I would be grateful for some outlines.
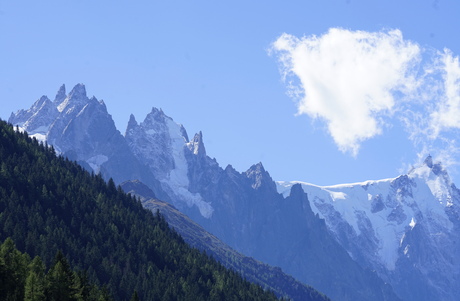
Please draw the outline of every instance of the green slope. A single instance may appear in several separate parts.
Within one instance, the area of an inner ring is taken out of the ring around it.
[[[129,300],[135,290],[141,300],[276,300],[274,294],[244,280],[235,272],[227,270],[220,264],[199,251],[188,246],[177,233],[169,228],[163,216],[144,209],[139,201],[124,192],[111,181],[107,183],[98,175],[90,174],[73,162],[61,157],[56,157],[54,150],[45,146],[28,137],[26,133],[16,133],[10,125],[0,120],[0,242],[11,236],[19,250],[33,256],[39,255],[46,265],[50,267],[57,251],[61,250],[74,270],[85,270],[91,282],[106,287],[115,300]]]
[[[112,300],[106,291],[90,283],[85,273],[81,271],[77,272],[72,270],[67,260],[60,251],[57,253],[53,265],[47,270],[40,257],[38,255],[32,260],[29,254],[23,253],[16,249],[14,242],[11,238],[7,238],[4,243],[0,245],[0,300],[9,300],[42,301],[46,300],[73,301],[107,301]]]

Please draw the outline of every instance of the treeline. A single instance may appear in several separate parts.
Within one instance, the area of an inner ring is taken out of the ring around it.
[[[0,120],[0,242],[10,236],[19,250],[33,256],[39,256],[46,266],[52,266],[58,249],[67,258],[72,269],[85,271],[90,283],[106,288],[109,294],[116,300],[129,300],[136,291],[140,300],[276,300],[274,294],[244,280],[235,272],[227,270],[220,264],[199,251],[188,246],[177,233],[169,228],[164,218],[143,208],[139,201],[125,193],[110,180],[106,183],[101,176],[89,173],[76,163],[55,154],[54,149],[28,137],[27,133],[19,133],[10,125]]]
[[[26,253],[21,253],[16,247],[12,239],[7,238],[0,248],[0,300],[11,301],[15,300],[36,301],[54,300],[58,301],[107,301],[112,300],[106,291],[90,283],[87,276],[84,272],[77,272],[72,270],[67,260],[59,250],[55,257],[52,267],[48,270],[39,256],[37,256],[32,260],[30,256]],[[134,292],[131,300],[134,300],[136,292]]]

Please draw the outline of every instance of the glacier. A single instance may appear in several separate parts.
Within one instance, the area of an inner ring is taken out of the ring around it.
[[[411,270],[415,268],[432,285],[440,289],[435,298],[441,300],[454,300],[454,294],[448,291],[454,287],[458,288],[454,279],[458,279],[460,270],[458,255],[454,250],[458,236],[459,218],[459,192],[440,163],[434,163],[429,155],[423,164],[413,169],[406,174],[395,178],[358,183],[329,186],[319,186],[303,182],[277,182],[277,191],[286,197],[293,185],[300,184],[309,197],[312,209],[320,218],[324,219],[331,232],[352,257],[361,264],[376,270],[382,278],[397,287],[392,278],[396,274],[400,276],[406,274],[401,269]],[[407,238],[423,231],[424,248],[418,248]],[[439,281],[431,275],[436,270],[444,275]],[[445,249],[449,244],[451,249]]]

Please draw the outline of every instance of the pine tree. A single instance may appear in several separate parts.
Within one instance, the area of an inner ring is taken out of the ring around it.
[[[25,287],[25,294],[24,301],[39,301],[46,300],[45,295],[45,267],[43,263],[40,258],[41,257],[36,256],[30,264],[29,267],[29,273],[26,280]]]
[[[15,244],[11,238],[7,238],[0,248],[0,258],[2,258],[4,263],[4,270],[6,277],[5,281],[1,284],[2,290],[3,300],[24,300],[24,285],[26,277],[28,261],[31,258],[26,255],[21,254],[16,248]]]
[[[90,300],[91,290],[91,286],[89,282],[87,274],[84,272],[80,272],[78,273],[74,273],[74,283],[73,287],[74,291],[74,296],[76,300],[81,301],[85,301]]]
[[[55,263],[53,267],[48,271],[47,278],[48,283],[46,293],[49,300],[56,301],[71,301],[75,300],[74,295],[75,294],[74,287],[74,275],[71,269],[69,264],[64,256],[59,250],[55,258]]]

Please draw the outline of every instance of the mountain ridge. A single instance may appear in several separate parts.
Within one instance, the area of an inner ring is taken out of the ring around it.
[[[447,172],[439,162],[433,163],[432,157],[428,156],[420,166],[414,168],[404,175],[389,179],[331,186],[320,186],[299,182],[278,182],[278,191],[286,195],[291,185],[301,185],[313,200],[312,207],[315,213],[325,220],[328,227],[340,243],[361,265],[368,266],[378,271],[382,278],[393,285],[405,299],[410,300],[415,292],[409,291],[397,283],[403,279],[411,282],[410,287],[419,286],[423,288],[416,298],[420,300],[454,300],[460,288],[456,283],[460,273],[460,261],[455,255],[458,248],[454,243],[458,238],[460,202],[460,192],[450,179]],[[433,273],[440,276],[429,276]]]
[[[10,245],[15,242],[17,249],[32,256],[38,256],[49,266],[58,251],[67,258],[72,269],[81,271],[81,280],[86,279],[105,288],[115,300],[128,300],[133,293],[143,300],[278,300],[274,294],[246,281],[234,271],[227,270],[219,263],[202,252],[187,245],[177,233],[169,227],[162,215],[143,208],[140,202],[117,187],[112,179],[107,182],[99,175],[85,171],[83,167],[62,156],[57,156],[55,150],[22,133],[15,132],[12,126],[0,120],[0,239]],[[63,286],[51,287],[61,292],[53,296],[57,300],[84,300],[71,297],[72,292],[85,283],[73,283],[71,271],[67,268],[70,274],[67,288]],[[8,279],[8,287],[0,288],[21,292],[20,277],[15,276]],[[10,275],[8,269],[12,260],[0,263],[0,280]],[[52,278],[47,278],[53,286],[60,284]],[[313,300],[328,300],[318,294]],[[60,275],[52,274],[58,280],[62,280],[62,270]],[[3,245],[0,256],[6,259]],[[10,258],[19,257],[14,254],[6,254]],[[20,263],[14,263],[16,268],[20,268]],[[15,295],[10,300],[20,300]],[[20,270],[17,274],[26,273]]]
[[[222,169],[216,160],[207,156],[201,131],[190,141],[184,127],[176,123],[161,110],[153,108],[144,121],[140,123],[131,115],[125,135],[117,134],[118,140],[126,146],[116,153],[118,160],[109,152],[101,153],[101,145],[108,144],[107,150],[115,147],[110,140],[92,133],[88,134],[90,145],[84,143],[74,131],[60,132],[74,143],[75,156],[96,172],[91,163],[105,176],[113,176],[116,181],[139,179],[152,189],[157,197],[173,205],[200,225],[239,252],[275,266],[279,266],[288,273],[322,291],[332,298],[344,300],[399,300],[428,300],[435,298],[454,301],[458,287],[445,279],[435,262],[442,263],[454,280],[460,279],[457,259],[452,259],[459,247],[449,242],[457,239],[455,232],[459,227],[459,211],[456,205],[437,211],[446,223],[452,222],[453,230],[437,222],[436,216],[428,214],[422,199],[436,200],[437,196],[445,196],[445,205],[449,198],[457,205],[460,195],[455,186],[441,180],[445,176],[440,165],[426,160],[433,178],[417,175],[403,175],[397,178],[378,181],[367,181],[358,185],[338,185],[325,188],[313,185],[289,183],[280,192],[280,183],[276,184],[261,163],[253,165],[246,171],[240,173],[230,166]],[[27,114],[21,111],[9,118],[20,126],[27,125]],[[80,117],[88,113],[84,111],[68,123],[96,123],[94,119]],[[366,207],[354,207],[342,200],[362,200]],[[123,154],[134,163],[124,168],[115,162],[129,162],[119,156]],[[375,224],[376,217],[384,213],[385,224]],[[432,238],[437,228],[446,237]],[[327,265],[333,258],[343,258],[334,266]],[[441,251],[436,245],[442,245],[455,251]],[[431,190],[429,185],[444,188],[439,190]],[[311,267],[314,261],[325,264]],[[431,260],[433,264],[426,264],[425,260]],[[353,282],[346,282],[350,279],[360,279]],[[106,110],[104,118],[110,119]],[[111,126],[111,133],[118,131]],[[333,286],[329,279],[336,279]],[[137,173],[132,170],[137,165]]]
[[[128,170],[128,174],[120,174],[120,162],[124,161],[116,158],[135,158],[128,162],[131,166],[140,161],[135,157],[126,156],[127,143],[120,140],[120,134],[115,128],[113,122],[108,122],[110,118],[105,106],[94,97],[90,98],[86,97],[84,86],[80,85],[65,97],[62,97],[66,87],[61,87],[56,98],[61,100],[47,104],[54,107],[61,106],[61,110],[47,128],[62,133],[61,137],[51,140],[52,131],[42,132],[41,136],[50,140],[50,144],[56,143],[56,150],[62,155],[76,161],[89,171],[107,178],[114,176],[115,183],[130,178],[140,179],[144,181],[152,180],[149,187],[155,190],[154,197],[165,195],[164,189],[168,187],[162,182],[163,177],[154,178],[152,173],[151,177],[140,177]],[[297,282],[292,278],[283,274],[281,270],[275,269],[257,262],[253,258],[244,257],[229,249],[221,248],[214,252],[223,260],[231,261],[231,258],[224,258],[226,252],[245,261],[245,266],[250,267],[262,273],[261,266],[266,272],[274,274],[277,280],[282,281],[284,289],[289,288],[285,293],[271,279],[262,280],[255,270],[245,275],[252,280],[263,284],[277,291],[279,295],[287,295],[301,301],[307,296],[312,299],[323,298],[319,293]],[[189,142],[185,129],[181,126],[177,126],[175,134],[180,135],[197,157],[203,157],[204,146],[199,133]],[[152,108],[150,116],[152,122],[172,120],[163,113],[161,109]],[[41,104],[39,99],[31,108],[27,117],[40,115]],[[33,130],[34,123],[21,122],[16,125],[22,126],[21,131]],[[134,129],[142,124],[137,124],[133,115],[127,131]],[[239,272],[239,265],[229,262],[230,266]],[[175,170],[175,161],[171,159],[169,169]],[[156,207],[152,207],[152,202],[149,202],[149,208],[156,211],[159,207],[157,202]],[[26,110],[21,110],[16,116],[20,117],[25,115]],[[165,128],[158,131],[160,135],[167,130],[167,134],[171,134],[169,130]],[[93,113],[102,113],[102,123],[99,116]],[[122,145],[115,146],[113,141]],[[16,122],[13,116],[10,121]],[[170,138],[166,134],[163,139]],[[87,142],[80,137],[86,137]],[[143,173],[148,175],[150,170]],[[74,104],[73,97],[77,97]],[[149,122],[149,115],[145,118]],[[77,147],[68,147],[73,144]],[[78,127],[81,131],[75,131]],[[153,128],[147,128],[148,132]],[[197,246],[203,248],[203,244]],[[105,132],[109,134],[100,135]],[[80,100],[85,99],[86,103]]]
[[[68,150],[84,165],[91,167],[91,158],[108,158],[105,162],[100,162],[100,173],[105,177],[113,177],[117,184],[132,179],[138,179],[149,186],[159,198],[170,203],[237,251],[272,265],[279,266],[285,271],[303,282],[315,287],[333,299],[350,300],[399,300],[390,289],[378,276],[358,265],[334,239],[319,219],[309,210],[302,216],[291,210],[291,205],[277,192],[275,184],[262,164],[256,164],[241,174],[231,167],[222,169],[217,162],[200,151],[200,140],[204,150],[203,135],[196,135],[195,144],[190,142],[182,125],[176,123],[161,110],[153,108],[142,123],[135,122],[135,118],[130,118],[130,125],[124,138],[114,126],[109,114],[105,111],[100,120],[108,120],[102,124],[99,119],[83,118],[90,115],[88,110],[63,111],[57,120],[68,120],[68,124],[61,123],[56,127],[64,134],[61,139],[74,143]],[[70,124],[79,125],[87,141],[80,140],[81,133],[65,130]],[[117,138],[123,149],[105,136],[97,135],[101,131],[107,131]],[[343,259],[338,266],[328,265],[329,259],[337,257]],[[84,90],[79,86],[75,95],[80,95],[76,102],[80,103]],[[165,167],[157,170],[151,164],[157,161]],[[71,103],[74,93],[70,93],[63,102]],[[321,258],[316,261],[313,271],[310,267],[313,258]],[[133,166],[138,166],[138,173],[133,172]],[[51,143],[60,143],[46,137]],[[331,279],[335,279],[334,285],[330,285]],[[56,150],[63,149],[57,144]],[[307,237],[317,237],[316,241]],[[296,197],[302,199],[302,193]],[[289,236],[285,233],[296,233]],[[349,279],[360,279],[354,282]],[[120,162],[126,165],[119,166]]]

